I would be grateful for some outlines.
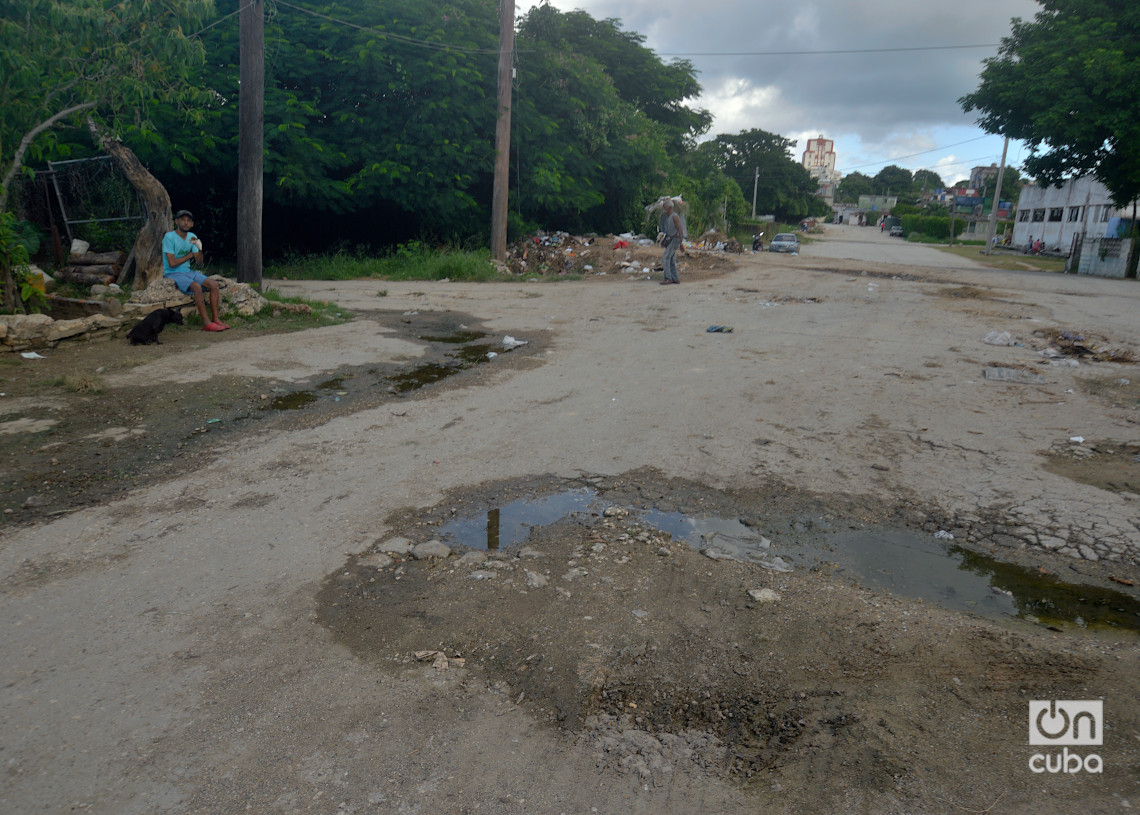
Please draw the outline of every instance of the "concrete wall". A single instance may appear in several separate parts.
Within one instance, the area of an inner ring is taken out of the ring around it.
[[[1084,240],[1077,274],[1116,278],[1126,278],[1129,259],[1132,251],[1133,239],[1097,238]]]

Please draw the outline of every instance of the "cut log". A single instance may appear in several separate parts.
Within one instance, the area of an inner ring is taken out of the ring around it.
[[[126,253],[120,251],[95,253],[91,252],[81,255],[71,254],[68,259],[68,264],[76,266],[114,265],[122,267],[127,258]]]
[[[99,266],[65,266],[64,269],[68,271],[73,271],[77,275],[113,275],[119,278],[119,273],[124,268],[112,263],[104,263]]]
[[[90,286],[98,284],[108,285],[116,279],[119,270],[115,267],[108,266],[106,267],[66,267],[55,272],[54,276],[57,280]],[[106,272],[94,271],[93,270],[106,269]]]

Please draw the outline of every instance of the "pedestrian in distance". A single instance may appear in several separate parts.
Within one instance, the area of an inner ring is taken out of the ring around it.
[[[662,244],[664,248],[663,259],[663,279],[660,285],[679,284],[679,279],[676,258],[677,251],[681,244],[684,234],[684,227],[679,216],[675,211],[674,202],[669,197],[662,202],[663,212],[661,224],[661,231],[663,235]]]
[[[181,210],[174,216],[175,228],[165,234],[162,243],[164,277],[174,280],[179,290],[192,296],[206,331],[217,332],[228,330],[229,326],[221,322],[219,314],[220,289],[216,280],[209,279],[202,273],[191,268],[190,263],[202,263],[202,243],[194,233],[190,231],[194,224],[193,215],[187,210]],[[207,310],[205,300],[205,292],[209,293],[210,308],[212,312],[212,320]]]

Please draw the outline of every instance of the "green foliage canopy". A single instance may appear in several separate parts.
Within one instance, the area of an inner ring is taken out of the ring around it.
[[[919,191],[924,190],[928,192],[945,188],[945,184],[941,177],[937,172],[926,169],[919,169],[914,172],[912,186],[915,191]]]
[[[913,190],[914,182],[910,171],[896,165],[889,165],[880,170],[872,180],[872,186],[873,194],[880,195],[905,196]]]
[[[185,111],[194,111],[204,98],[200,90],[185,82],[188,72],[202,59],[202,45],[192,34],[214,13],[214,0],[167,0],[163,3],[105,0],[0,0],[0,170],[5,190],[0,194],[0,210],[4,209],[11,181],[28,159],[39,160],[55,145],[54,126],[85,113],[117,130],[129,123],[142,130],[149,127],[148,113],[159,101]]]
[[[855,171],[844,176],[841,180],[836,191],[836,198],[842,202],[854,204],[858,202],[860,196],[871,195],[873,187],[871,176]]]
[[[808,216],[827,214],[831,209],[815,195],[818,185],[805,168],[791,157],[796,142],[760,129],[753,129],[733,135],[721,135],[700,145],[697,151],[707,155],[717,167],[744,189],[757,188],[757,214],[775,214],[780,220],[795,221]]]
[[[1030,176],[1058,186],[1068,177],[1091,174],[1106,185],[1119,207],[1140,196],[1140,117],[1136,117],[1136,101],[1140,96],[1140,4],[1132,0],[1038,0],[1043,9],[1029,22],[1014,18],[1011,34],[1003,39],[997,56],[984,60],[979,89],[958,100],[966,112],[978,110],[979,124],[985,131],[1028,142],[1031,155],[1023,161],[1023,168]]]

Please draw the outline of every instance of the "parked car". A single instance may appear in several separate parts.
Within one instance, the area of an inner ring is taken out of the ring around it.
[[[905,237],[905,235],[902,225],[896,225],[891,227],[889,234],[893,237]]]
[[[773,237],[769,245],[769,252],[799,253],[799,244],[798,239],[794,233],[779,233]]]

